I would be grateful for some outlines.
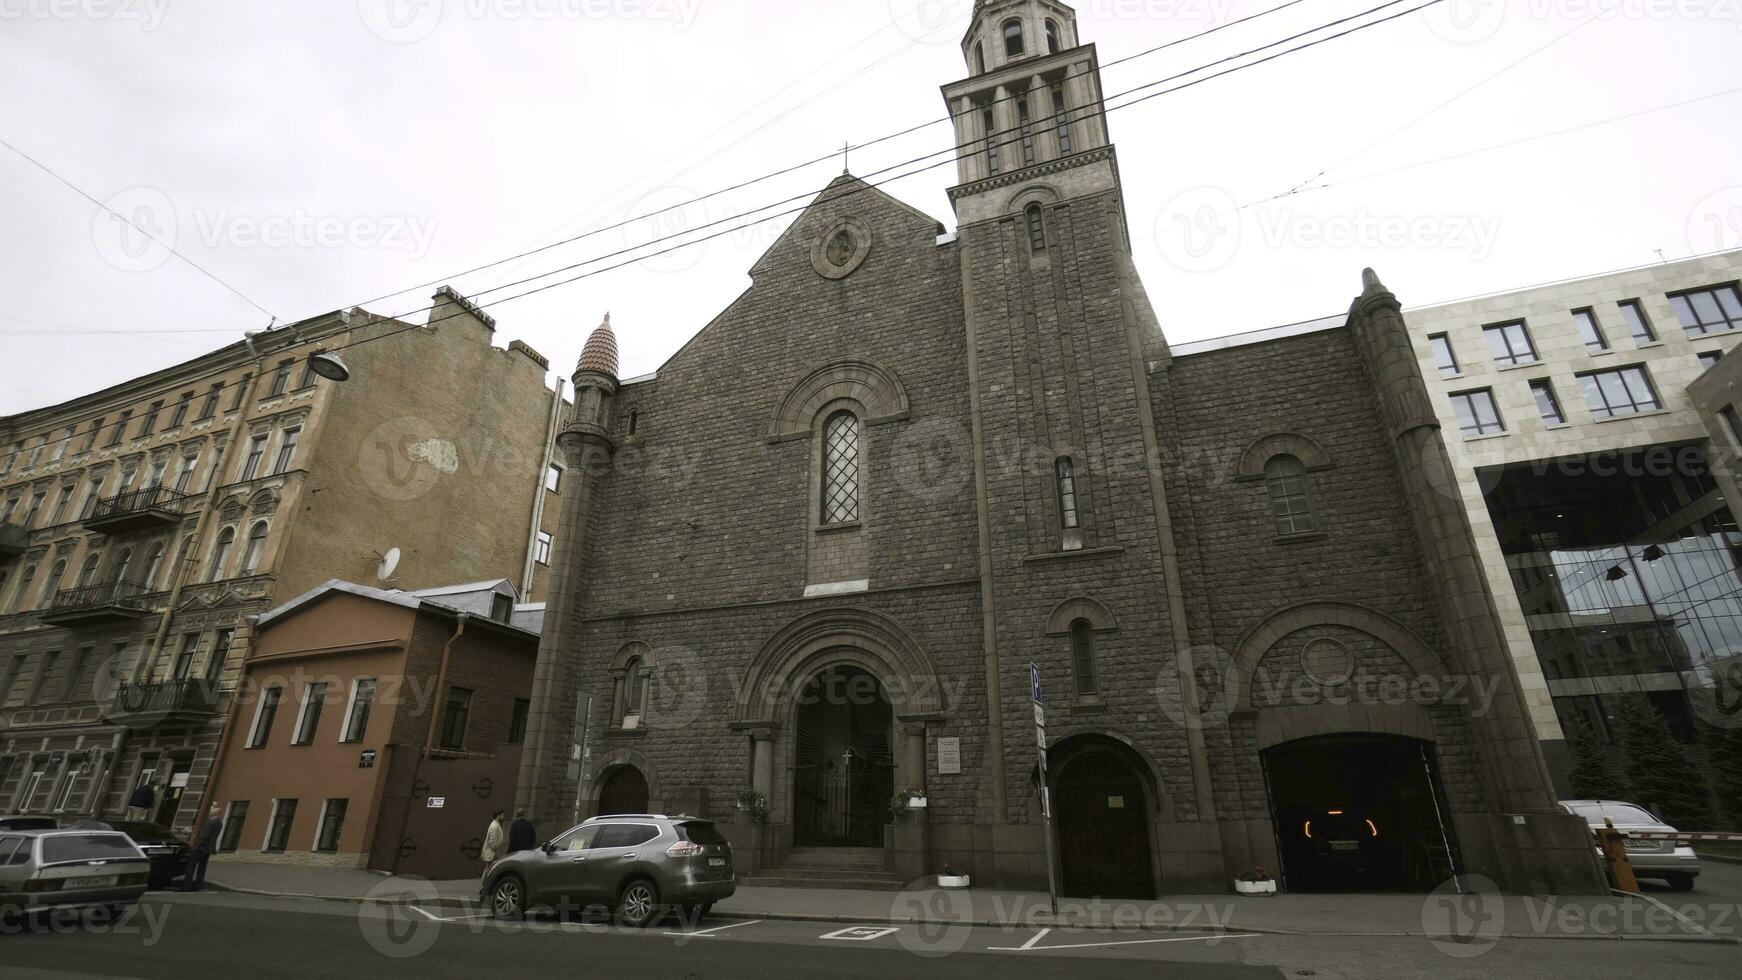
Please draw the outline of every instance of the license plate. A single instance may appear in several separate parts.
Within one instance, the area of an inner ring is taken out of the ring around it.
[[[1337,851],[1354,851],[1359,849],[1359,842],[1355,841],[1341,840],[1335,840],[1330,842],[1331,849]]]
[[[726,858],[710,858],[708,862],[709,867],[722,867],[726,866],[727,862]]]
[[[70,889],[108,887],[115,884],[116,878],[112,876],[98,876],[94,877],[71,878],[66,880],[63,887]]]

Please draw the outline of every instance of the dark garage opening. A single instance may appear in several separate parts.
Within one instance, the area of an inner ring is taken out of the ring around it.
[[[1451,876],[1457,858],[1450,826],[1442,820],[1444,797],[1431,744],[1416,739],[1374,734],[1339,734],[1296,740],[1267,749],[1262,753],[1286,887],[1292,891],[1426,891]]]

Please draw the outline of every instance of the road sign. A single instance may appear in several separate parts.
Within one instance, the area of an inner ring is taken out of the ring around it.
[[[1032,699],[1037,705],[1041,703],[1042,699],[1042,690],[1040,676],[1040,671],[1037,663],[1031,662],[1029,666],[1030,670],[1031,688]]]
[[[1049,906],[1053,914],[1057,916],[1057,892],[1056,871],[1054,867],[1054,846],[1050,802],[1049,780],[1047,774],[1047,746],[1039,664],[1031,661],[1029,666],[1037,745],[1040,800],[1045,846],[1045,853],[1048,871]]]
[[[361,751],[359,757],[358,768],[363,769],[373,768],[377,757],[377,750],[373,749],[366,749]]]
[[[425,803],[428,808],[445,808],[445,797],[430,796]]]

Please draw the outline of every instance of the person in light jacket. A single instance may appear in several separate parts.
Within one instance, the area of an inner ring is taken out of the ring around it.
[[[480,856],[484,864],[484,871],[487,875],[490,865],[501,856],[505,838],[503,823],[504,812],[498,809],[494,814],[485,835]]]

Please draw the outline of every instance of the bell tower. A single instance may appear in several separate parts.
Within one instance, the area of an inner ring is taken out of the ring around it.
[[[979,0],[961,47],[970,76],[942,88],[955,128],[959,185],[949,191],[961,225],[999,214],[1010,186],[1046,175],[1063,196],[1101,192],[1118,186],[1105,118],[1096,47],[1079,43],[1074,9],[1054,0]],[[1078,170],[1067,179],[1057,175]]]

